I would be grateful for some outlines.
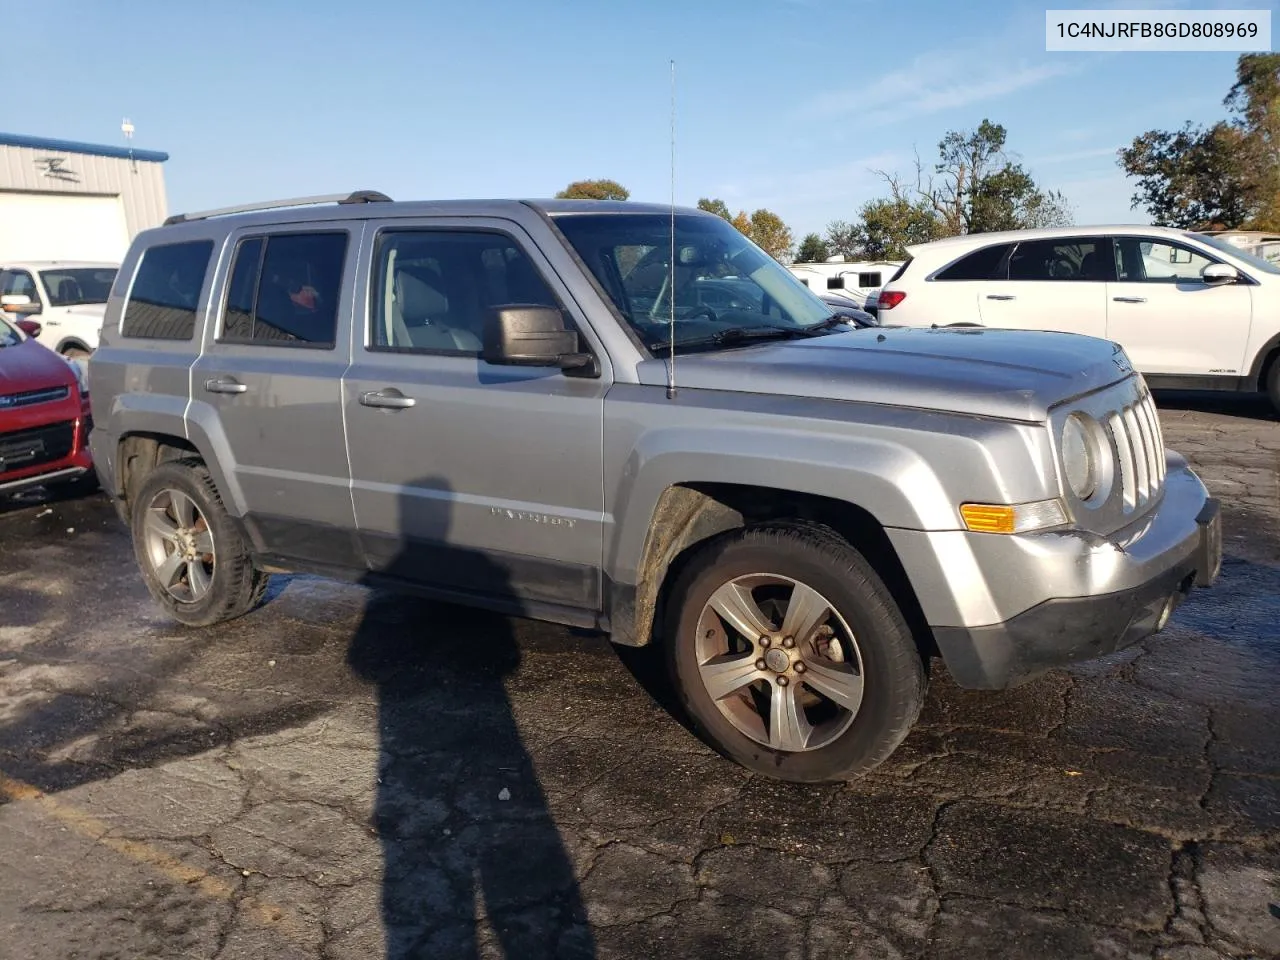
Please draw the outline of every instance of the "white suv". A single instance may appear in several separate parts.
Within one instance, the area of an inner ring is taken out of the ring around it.
[[[44,261],[0,264],[0,308],[7,318],[38,317],[42,329],[37,339],[44,345],[69,358],[84,358],[97,348],[107,299],[118,269],[118,264],[63,261]]]
[[[1280,411],[1280,266],[1253,255],[1219,237],[1150,225],[1060,228],[968,235],[910,247],[908,260],[880,294],[878,307],[881,324],[900,326],[979,326],[1064,331],[1100,337],[1119,343],[1153,388],[1264,391]]]

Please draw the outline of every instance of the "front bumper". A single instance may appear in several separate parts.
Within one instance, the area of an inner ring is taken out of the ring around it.
[[[1218,506],[1180,457],[1171,454],[1162,501],[1133,527],[1108,538],[1076,531],[1013,536],[962,533],[923,534],[924,540],[891,535],[912,580],[941,655],[956,682],[967,688],[1003,689],[1055,666],[1103,656],[1157,633],[1194,585],[1209,586],[1221,567],[1222,541]]]

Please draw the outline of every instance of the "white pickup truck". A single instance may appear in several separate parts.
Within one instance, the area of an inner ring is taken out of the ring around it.
[[[38,316],[42,328],[38,339],[42,344],[71,359],[85,358],[97,348],[106,303],[119,264],[66,261],[28,262],[0,264],[0,308],[8,319]]]

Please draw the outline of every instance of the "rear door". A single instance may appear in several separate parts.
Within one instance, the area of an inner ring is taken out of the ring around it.
[[[342,415],[341,379],[349,361],[351,296],[362,225],[346,221],[240,230],[231,236],[224,258],[231,261],[213,298],[215,315],[207,325],[204,348],[192,371],[192,419],[215,418],[229,448],[220,454],[240,485],[246,508],[246,524],[259,552],[323,565],[364,566],[355,536]]]
[[[359,292],[353,363],[343,385],[357,522],[371,569],[439,589],[589,610],[600,610],[603,531],[603,398],[611,378],[606,356],[590,339],[570,295],[531,239],[514,222],[481,218],[373,222],[365,270],[368,288]],[[489,365],[480,357],[486,313],[504,302],[559,307],[604,368],[599,378],[576,376],[556,368]]]
[[[1108,285],[1108,336],[1123,346],[1137,369],[1145,373],[1177,375],[1234,377],[1242,374],[1251,322],[1252,303],[1251,288],[1245,283],[1207,284],[1200,275],[1206,266],[1221,261],[1200,250],[1165,238],[1125,236],[1115,238],[1116,280]]]
[[[1056,331],[1103,337],[1107,336],[1107,282],[1111,277],[1113,267],[1108,238],[1093,235],[1029,240],[1017,243],[1007,258],[1002,278],[986,282],[978,297],[983,326]]]

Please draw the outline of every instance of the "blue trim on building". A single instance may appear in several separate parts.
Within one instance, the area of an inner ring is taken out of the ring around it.
[[[0,146],[10,146],[23,147],[54,152],[75,153],[161,163],[169,160],[169,155],[163,152],[135,149],[131,151],[126,147],[120,147],[47,138],[34,137],[0,132]]]

